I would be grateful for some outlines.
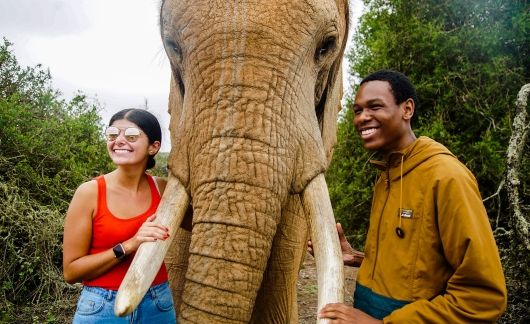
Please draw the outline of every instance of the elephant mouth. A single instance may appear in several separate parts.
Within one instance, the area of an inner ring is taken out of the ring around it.
[[[157,211],[156,222],[170,228],[169,240],[143,243],[138,250],[122,283],[117,294],[114,310],[116,315],[123,316],[132,312],[139,304],[157,273],[174,236],[183,219],[190,202],[190,198],[183,184],[175,177],[170,174],[164,195]],[[318,309],[329,303],[343,301],[343,264],[340,250],[336,248],[339,244],[333,213],[324,174],[319,174],[308,184],[301,195],[304,209],[310,223],[311,237],[317,266],[318,296]]]

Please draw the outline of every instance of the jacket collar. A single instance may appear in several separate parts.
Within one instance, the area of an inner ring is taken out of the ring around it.
[[[407,147],[402,150],[393,152],[388,155],[385,160],[381,161],[374,160],[370,160],[370,163],[380,170],[386,172],[388,181],[398,179],[409,172],[429,158],[435,155],[442,154],[446,154],[454,156],[445,146],[425,136],[421,136]],[[403,168],[399,167],[399,166],[403,160]]]

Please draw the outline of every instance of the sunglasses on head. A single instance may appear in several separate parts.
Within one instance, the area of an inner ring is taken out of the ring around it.
[[[115,141],[118,137],[123,130],[124,139],[125,138],[128,142],[132,143],[137,141],[140,136],[142,132],[141,130],[135,127],[121,128],[120,128],[113,126],[109,126],[111,127],[107,127],[105,131],[105,135],[108,141]]]

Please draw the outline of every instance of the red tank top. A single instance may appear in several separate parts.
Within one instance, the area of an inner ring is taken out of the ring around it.
[[[96,178],[98,189],[97,211],[92,222],[92,239],[89,254],[95,254],[110,249],[119,243],[126,241],[134,235],[146,219],[155,213],[160,201],[160,195],[152,177],[147,174],[147,178],[151,192],[151,204],[148,210],[137,216],[125,219],[119,218],[113,215],[108,208],[106,198],[106,184],[104,176],[100,176]],[[82,282],[87,286],[94,286],[117,291],[133,259],[134,255],[133,253],[124,260],[102,275],[94,279]],[[156,285],[162,283],[168,280],[167,272],[164,262],[151,285]]]

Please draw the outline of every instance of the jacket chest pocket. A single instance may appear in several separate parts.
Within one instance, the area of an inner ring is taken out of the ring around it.
[[[381,239],[385,241],[390,241],[399,246],[408,247],[416,241],[418,240],[419,232],[421,232],[421,228],[423,220],[421,211],[411,208],[401,207],[403,208],[393,208],[393,212],[388,210],[385,212],[384,219],[381,230]]]
[[[408,202],[404,200],[400,209],[399,204],[394,204],[390,207],[387,205],[384,211],[380,240],[380,253],[384,254],[395,263],[396,270],[405,277],[411,278],[413,274],[415,265],[420,247],[422,229],[424,221],[423,212],[420,204]]]
[[[398,192],[391,192],[386,203],[382,207],[381,212],[382,218],[380,232],[380,239],[393,241],[398,240],[397,244],[404,243],[408,246],[413,242],[418,235],[418,231],[421,231],[423,219],[422,215],[423,211],[423,207],[422,203],[419,199],[414,200],[408,195],[405,192],[402,198]]]
[[[415,232],[416,232],[419,221],[420,216],[418,212],[415,212],[415,209],[409,208],[398,207],[395,212],[396,216],[395,224],[396,224],[394,231],[396,236],[401,239],[405,239],[408,236],[414,236]]]

